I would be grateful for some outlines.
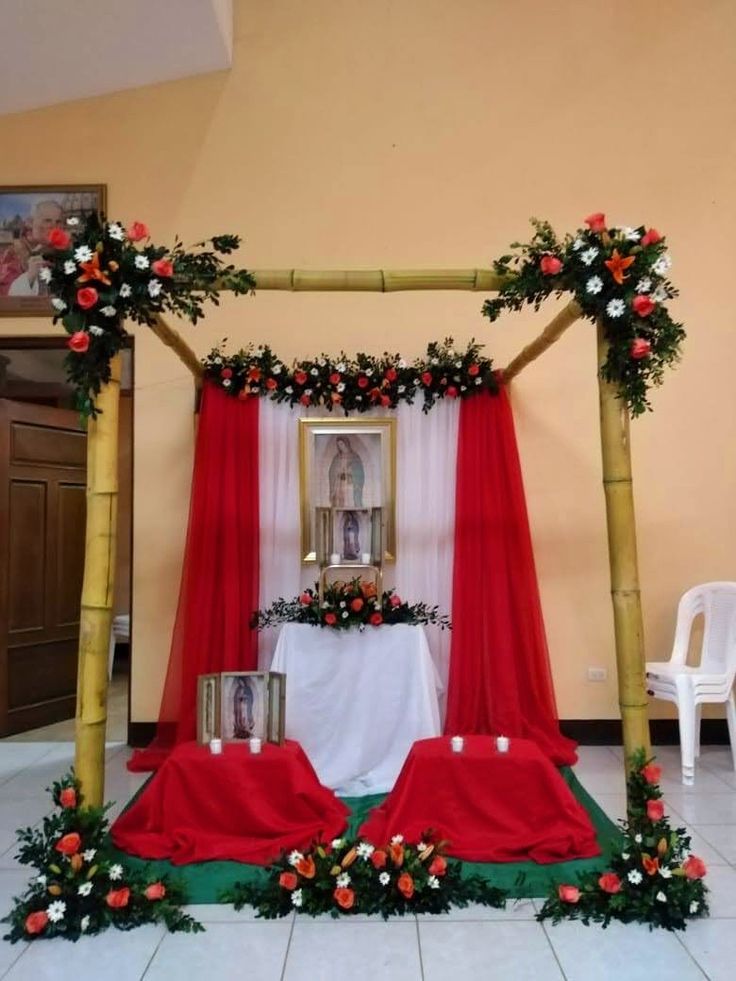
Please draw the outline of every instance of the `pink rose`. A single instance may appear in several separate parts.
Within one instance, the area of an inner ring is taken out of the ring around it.
[[[664,803],[658,799],[656,800],[648,800],[646,804],[646,810],[647,816],[651,821],[656,822],[662,820],[664,813]]]
[[[479,365],[473,362],[468,368],[468,373],[472,378],[478,375],[480,371]]]
[[[656,244],[662,240],[663,236],[654,228],[649,228],[639,243],[644,247],[649,245]]]
[[[379,612],[375,612],[370,615],[369,620],[370,624],[376,626],[380,625],[383,621],[382,614]]]
[[[93,287],[81,287],[77,293],[77,304],[83,309],[87,310],[94,306],[98,301],[98,295],[97,290]]]
[[[312,604],[313,600],[312,595],[306,592],[304,592],[300,595],[299,600],[300,604],[304,606],[308,606]]]
[[[631,343],[629,351],[631,358],[638,360],[648,357],[651,351],[651,343],[647,340],[643,338],[637,337]]]
[[[110,890],[105,898],[106,903],[110,908],[115,909],[123,908],[127,906],[130,898],[130,889],[127,887],[123,887],[116,890]]]
[[[563,264],[560,259],[555,256],[549,255],[543,255],[540,261],[540,269],[543,275],[556,275],[562,270]]]
[[[458,391],[455,386],[449,385],[445,393],[447,397],[452,398],[456,398],[458,395]]]
[[[580,890],[574,886],[565,884],[561,884],[558,888],[558,895],[561,901],[574,904],[578,902],[580,897]]]
[[[90,345],[90,336],[84,331],[76,331],[67,339],[67,346],[76,353],[83,353],[87,351]]]
[[[29,914],[26,918],[24,925],[27,933],[31,935],[35,935],[41,933],[45,928],[48,922],[48,916],[45,910],[39,910]]]
[[[67,787],[62,789],[59,795],[59,803],[62,808],[74,808],[77,804],[77,797],[75,787]]]
[[[163,899],[166,893],[166,889],[161,881],[154,883],[147,886],[144,892],[145,897],[150,901],[155,901]]]
[[[693,880],[703,878],[706,874],[707,870],[704,861],[697,856],[691,855],[683,862],[682,867],[687,878]]]
[[[137,242],[149,237],[150,233],[148,228],[143,222],[134,221],[127,230],[128,239],[132,242]]]
[[[73,832],[65,835],[55,844],[55,850],[65,855],[72,855],[80,850],[81,840],[79,833]]]
[[[632,307],[637,314],[642,317],[648,317],[654,310],[656,305],[650,297],[646,295],[637,295],[632,302]]]
[[[389,600],[390,605],[393,607],[397,607],[401,605],[402,601],[400,597],[396,594],[392,594]]]
[[[332,626],[336,623],[337,619],[336,614],[329,612],[324,615],[324,621],[327,625]]]
[[[424,385],[428,386],[432,383],[433,377],[430,371],[426,371],[421,374],[421,380]]]
[[[173,262],[165,258],[160,258],[152,263],[151,266],[152,271],[159,277],[172,277],[174,272]]]
[[[661,778],[662,768],[654,763],[649,763],[642,768],[640,772],[645,781],[650,784],[658,784]]]
[[[590,230],[595,233],[599,233],[606,230],[606,224],[605,213],[593,213],[584,219],[585,223],[589,226]]]
[[[612,894],[618,893],[622,887],[621,879],[614,872],[606,872],[600,876],[598,883],[599,887],[605,892]]]
[[[351,601],[350,605],[353,612],[359,613],[362,609],[364,605],[364,601],[361,597],[357,597],[352,600]]]

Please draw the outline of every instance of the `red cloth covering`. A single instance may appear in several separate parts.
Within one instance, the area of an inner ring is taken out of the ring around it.
[[[575,743],[560,734],[519,459],[511,409],[504,387],[496,397],[485,393],[461,402],[458,440],[451,651],[445,733],[499,733],[533,740],[557,765],[575,763]]]
[[[222,756],[212,755],[207,747],[185,742],[174,749],[133,805],[116,820],[111,829],[112,842],[124,852],[150,859],[166,858],[176,865],[216,860],[231,860],[266,866],[284,850],[305,850],[315,838],[331,840],[345,831],[349,809],[329,790],[320,784],[313,768],[298,742],[288,741],[282,747],[264,743],[261,754],[251,754],[246,743],[224,744]]]
[[[377,846],[387,843],[393,836],[401,833],[408,842],[416,843],[429,828],[449,841],[447,853],[468,861],[514,862],[530,859],[539,863],[552,863],[601,854],[591,820],[551,762],[532,741],[512,738],[509,753],[498,753],[492,736],[466,735],[462,753],[453,753],[448,736],[415,742],[391,793],[360,828],[360,835]]]

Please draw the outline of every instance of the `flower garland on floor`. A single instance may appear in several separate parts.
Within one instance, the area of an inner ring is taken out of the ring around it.
[[[325,355],[287,365],[267,346],[243,349],[232,355],[224,353],[224,344],[213,349],[203,361],[205,377],[232,395],[242,398],[261,396],[292,405],[315,406],[352,412],[364,412],[376,407],[395,408],[401,402],[412,403],[418,398],[422,399],[424,412],[443,399],[462,399],[486,391],[497,393],[498,385],[491,360],[481,356],[481,346],[472,339],[464,351],[456,351],[452,337],[440,342],[429,343],[425,356],[409,363],[399,355],[386,353],[377,358],[361,352],[351,359],[343,351],[336,357]]]
[[[256,908],[259,917],[274,918],[286,916],[295,910],[313,916],[329,912],[333,917],[358,914],[380,914],[385,920],[392,914],[445,913],[453,906],[465,907],[472,902],[503,909],[506,893],[476,876],[461,877],[461,863],[444,857],[445,841],[435,841],[431,832],[426,832],[422,841],[413,846],[406,843],[401,835],[394,836],[389,844],[378,848],[362,840],[337,839],[328,844],[318,842],[305,854],[294,850],[268,869],[268,882],[264,885],[236,883],[221,899],[225,902],[232,902],[237,910],[248,904]]]
[[[84,808],[78,781],[70,774],[53,784],[50,792],[57,810],[43,820],[41,828],[19,830],[19,863],[34,866],[38,872],[23,895],[15,898],[13,907],[3,921],[10,924],[10,932],[3,938],[12,942],[58,937],[76,941],[83,934],[97,934],[111,926],[125,931],[146,923],[163,923],[171,932],[199,932],[204,928],[180,908],[185,899],[182,888],[166,877],[132,871],[105,856],[107,825],[104,815],[107,808]]]
[[[515,254],[505,255],[493,263],[494,271],[508,278],[497,298],[485,301],[483,314],[495,321],[503,310],[519,310],[526,304],[533,304],[535,311],[548,296],[571,293],[586,319],[602,323],[610,346],[607,359],[601,369],[603,377],[616,385],[634,417],[651,408],[648,398],[649,386],[661,384],[665,368],[679,360],[681,344],[685,336],[684,327],[670,318],[665,303],[679,295],[667,277],[672,264],[663,236],[653,227],[608,227],[604,213],[594,213],[584,220],[586,227],[560,240],[548,222],[532,220],[535,233],[529,243],[512,243]]]
[[[290,622],[330,628],[337,630],[346,630],[356,627],[362,631],[367,626],[406,624],[438,625],[443,629],[452,629],[448,615],[440,614],[437,606],[431,607],[424,603],[408,604],[392,589],[384,592],[379,600],[375,584],[363,582],[359,577],[348,582],[334,582],[326,585],[321,608],[319,602],[319,585],[306,589],[297,597],[291,600],[279,598],[266,609],[257,611],[252,617],[252,627],[259,630]]]
[[[94,398],[110,377],[110,360],[125,343],[124,319],[129,318],[138,323],[152,325],[158,313],[170,311],[195,323],[203,316],[203,305],[206,300],[218,304],[218,290],[228,289],[238,294],[252,291],[256,284],[249,273],[224,262],[219,256],[229,255],[240,246],[240,237],[233,235],[222,235],[196,244],[190,252],[177,239],[172,249],[152,244],[148,226],[136,220],[126,229],[121,222],[109,221],[92,212],[81,224],[78,218],[67,218],[68,230],[56,228],[49,233],[47,251],[44,256],[48,263],[40,272],[40,277],[48,286],[54,311],[54,323],[60,320],[69,335],[66,365],[69,379],[76,389],[78,409],[85,416],[95,416]]]
[[[702,881],[707,872],[704,862],[690,853],[690,839],[684,829],[672,829],[665,815],[658,784],[662,771],[641,750],[634,754],[628,782],[629,820],[621,823],[623,835],[620,845],[611,859],[610,868],[602,874],[591,872],[579,876],[577,884],[563,884],[554,889],[538,915],[538,920],[551,919],[555,923],[565,919],[581,919],[583,923],[600,922],[605,928],[611,920],[648,923],[651,928],[660,927],[670,930],[685,929],[687,920],[708,915],[707,889]]]

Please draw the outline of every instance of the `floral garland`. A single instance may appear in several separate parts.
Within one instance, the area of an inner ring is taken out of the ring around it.
[[[466,906],[472,902],[503,909],[506,894],[477,876],[461,877],[461,863],[444,857],[445,841],[435,841],[431,832],[425,832],[422,841],[413,846],[406,843],[401,835],[394,836],[390,843],[380,848],[361,840],[335,839],[329,844],[317,842],[306,854],[294,850],[268,869],[268,882],[264,885],[236,883],[223,897],[223,901],[233,903],[237,910],[249,904],[257,908],[259,917],[270,918],[285,917],[295,910],[313,916],[328,912],[335,917],[362,913],[379,914],[386,920],[391,914],[445,913],[453,906]]]
[[[431,607],[424,603],[408,604],[392,589],[384,592],[379,600],[375,584],[364,582],[357,578],[347,582],[333,582],[326,586],[321,607],[318,599],[319,587],[307,588],[296,598],[289,600],[279,598],[266,609],[257,611],[252,618],[252,628],[261,630],[281,624],[291,622],[342,630],[347,630],[356,627],[362,631],[367,626],[406,624],[438,625],[443,629],[452,629],[448,615],[440,614],[437,606]]]
[[[399,355],[386,353],[377,358],[361,352],[351,359],[342,351],[337,358],[323,354],[313,359],[299,361],[289,366],[275,355],[269,346],[247,348],[230,355],[224,354],[224,345],[213,349],[203,361],[205,377],[232,395],[243,399],[253,396],[262,396],[292,405],[315,406],[352,412],[364,412],[375,407],[394,408],[401,402],[412,403],[418,398],[422,399],[424,412],[443,399],[462,399],[486,391],[497,394],[498,384],[491,360],[480,355],[481,347],[473,339],[464,351],[456,351],[451,337],[441,342],[429,343],[425,357],[409,363]]]
[[[192,247],[197,251],[187,251],[178,239],[172,249],[151,244],[148,226],[136,220],[126,229],[121,222],[110,222],[95,214],[90,214],[81,225],[78,217],[67,218],[68,230],[57,228],[50,231],[45,259],[49,263],[39,273],[52,295],[55,323],[60,319],[69,336],[66,364],[69,379],[76,389],[78,409],[85,416],[96,416],[94,398],[110,377],[110,360],[123,346],[126,335],[122,324],[125,318],[151,326],[160,312],[170,311],[195,323],[202,317],[204,301],[218,302],[218,291],[226,288],[241,294],[253,290],[255,282],[248,272],[225,263],[218,256],[230,254],[240,246],[239,236],[220,235]]]
[[[549,223],[532,219],[535,235],[529,243],[513,243],[511,247],[517,253],[503,256],[493,264],[494,270],[508,279],[497,297],[485,302],[482,312],[494,322],[504,309],[519,310],[526,304],[532,304],[536,310],[549,295],[572,294],[586,319],[602,323],[609,346],[608,357],[601,370],[603,377],[617,386],[634,417],[651,408],[648,398],[649,386],[661,384],[665,367],[677,362],[685,332],[682,325],[673,321],[664,304],[678,295],[667,276],[672,263],[663,236],[655,228],[635,227],[608,227],[604,213],[595,213],[585,219],[585,227],[560,241]]]
[[[11,926],[4,939],[14,942],[60,937],[75,941],[83,934],[96,934],[111,926],[125,931],[146,923],[163,923],[171,932],[200,932],[204,928],[180,908],[185,899],[181,887],[167,878],[129,870],[105,856],[107,825],[104,815],[107,808],[83,808],[79,782],[70,774],[53,784],[51,792],[57,811],[44,818],[41,829],[27,828],[18,832],[20,863],[33,866],[38,872],[22,896],[15,898],[13,908],[2,920]]]
[[[685,929],[687,920],[708,915],[707,889],[702,881],[707,872],[704,862],[690,853],[690,839],[684,829],[672,829],[665,815],[658,784],[662,771],[641,750],[634,754],[628,784],[629,820],[622,823],[622,840],[610,863],[610,868],[602,874],[591,872],[579,876],[577,885],[561,884],[553,891],[538,915],[538,920],[551,919],[556,923],[564,919],[581,919],[584,923],[599,922],[606,926],[612,920],[649,923],[650,928]]]

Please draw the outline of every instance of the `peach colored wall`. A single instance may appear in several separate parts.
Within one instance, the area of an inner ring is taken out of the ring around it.
[[[238,2],[233,71],[0,119],[0,183],[106,180],[113,216],[147,220],[160,242],[234,230],[245,235],[243,262],[260,267],[481,266],[527,232],[528,215],[547,217],[561,230],[573,229],[589,211],[604,209],[615,223],[652,222],[669,236],[682,297],[673,310],[690,327],[684,362],[655,397],[656,412],[634,423],[633,448],[646,635],[650,657],[667,656],[677,596],[691,583],[735,577],[736,421],[732,363],[736,362],[732,293],[736,212],[733,178],[736,5],[728,2],[604,3],[464,0],[381,0],[368,5],[357,0]],[[593,329],[580,323],[514,385],[514,400],[560,712],[567,718],[614,717],[617,709],[603,501],[600,477]],[[192,387],[184,369],[153,337],[139,329],[136,340],[133,720],[155,719],[175,607],[187,510],[192,436]],[[493,327],[480,317],[481,295],[439,293],[383,296],[268,294],[226,301],[189,335],[200,354],[226,334],[236,342],[269,340],[285,357],[341,348],[418,353],[428,339],[481,337],[501,365],[535,334],[555,308],[509,317]],[[584,675],[589,664],[609,668],[608,683],[591,684]],[[2,330],[45,331],[43,322],[2,322]]]

